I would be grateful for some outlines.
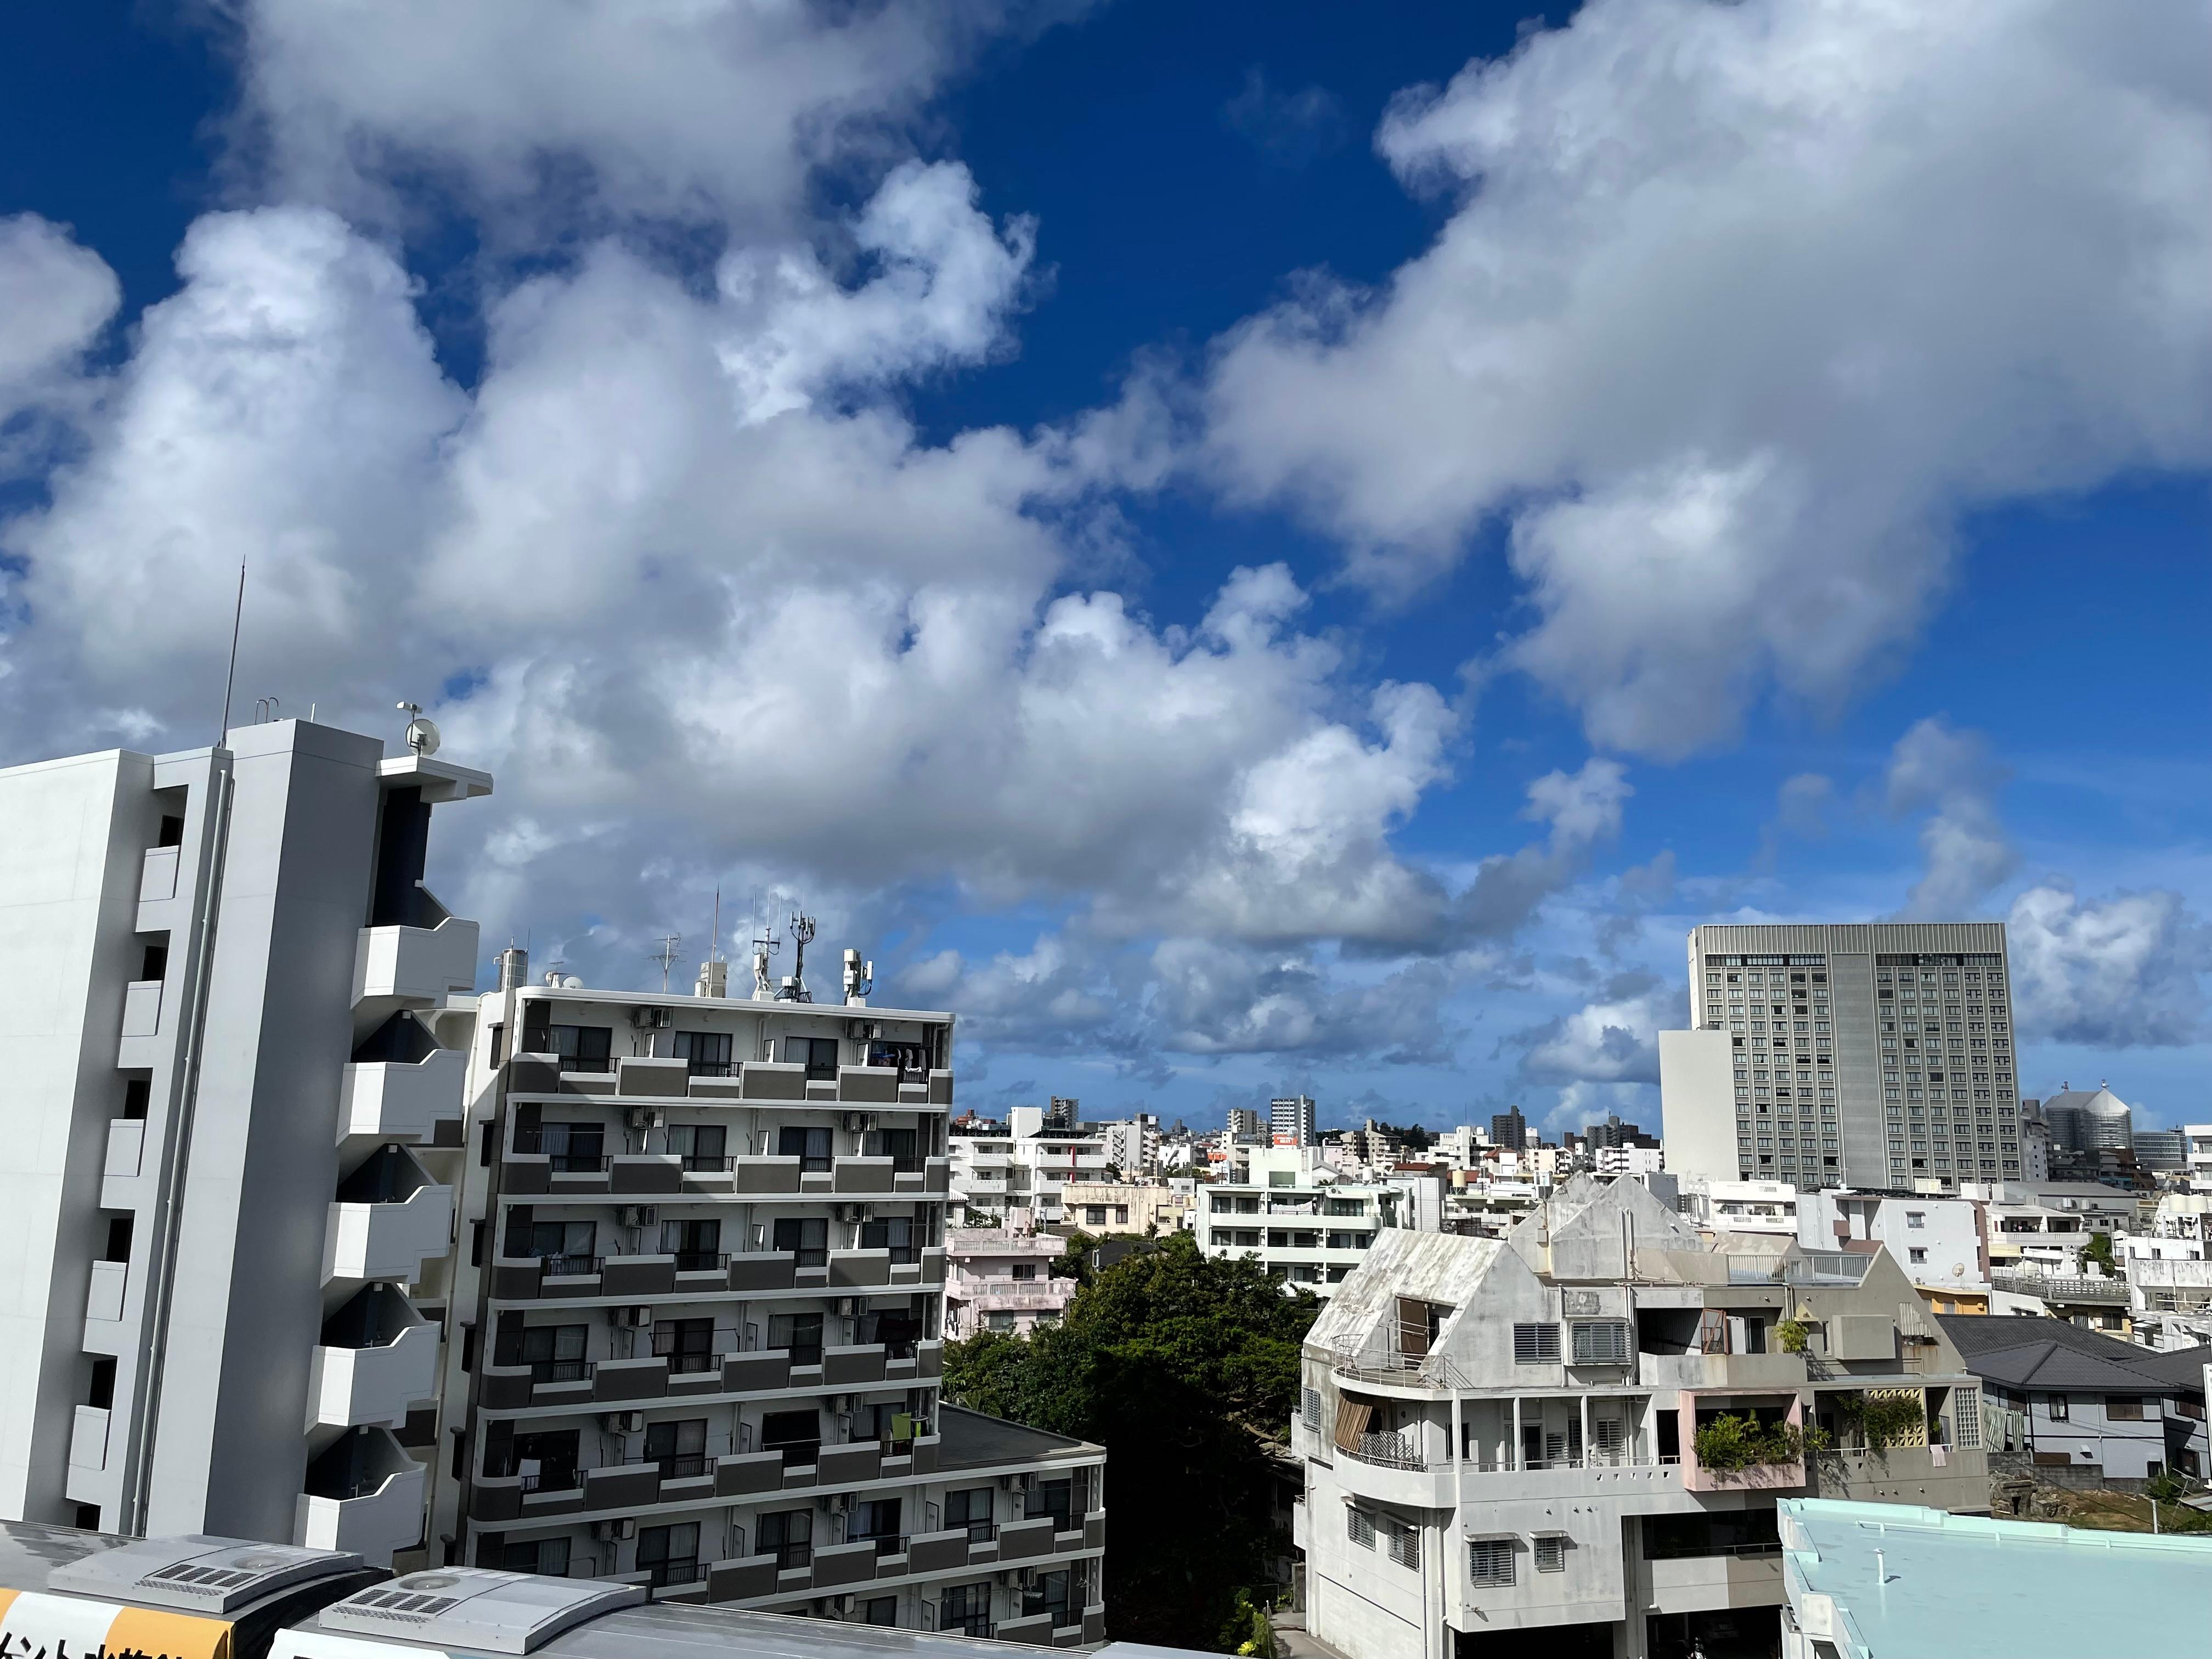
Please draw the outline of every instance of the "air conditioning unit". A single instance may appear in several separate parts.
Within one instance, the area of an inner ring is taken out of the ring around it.
[[[1601,1312],[1601,1298],[1598,1291],[1586,1290],[1564,1291],[1564,1311],[1567,1316],[1596,1316]]]
[[[843,1129],[848,1133],[859,1133],[867,1132],[876,1127],[875,1114],[865,1112],[848,1112],[842,1115],[842,1122]]]
[[[848,1297],[838,1298],[836,1306],[836,1314],[841,1317],[857,1317],[859,1310],[859,1298]]]
[[[620,1207],[620,1224],[626,1227],[648,1227],[653,1225],[657,1218],[656,1206],[646,1205],[628,1205]]]
[[[631,1023],[635,1028],[641,1030],[654,1030],[667,1029],[672,1022],[672,1011],[665,1007],[637,1006],[631,1010]]]
[[[650,1305],[636,1305],[617,1309],[613,1318],[617,1325],[635,1328],[650,1328],[654,1322],[654,1310]]]
[[[591,1531],[593,1539],[600,1542],[627,1540],[635,1537],[636,1530],[636,1520],[633,1517],[622,1517],[615,1519],[598,1521],[592,1523]]]
[[[842,1204],[836,1206],[836,1214],[839,1222],[848,1224],[857,1224],[867,1219],[870,1213],[869,1206],[863,1204]]]
[[[645,1414],[641,1411],[622,1411],[605,1413],[603,1418],[603,1425],[607,1432],[624,1434],[643,1433],[646,1426]]]
[[[850,1497],[848,1493],[838,1492],[826,1495],[823,1501],[828,1512],[834,1516],[842,1516],[848,1513],[850,1506]]]
[[[662,1109],[647,1106],[631,1106],[625,1110],[625,1121],[631,1129],[648,1129],[659,1127],[665,1122],[665,1114]]]

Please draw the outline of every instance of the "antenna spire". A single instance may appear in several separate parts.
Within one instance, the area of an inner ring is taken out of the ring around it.
[[[659,963],[662,969],[664,994],[667,993],[669,975],[677,955],[677,948],[680,942],[680,935],[672,932],[661,937],[661,950],[648,955],[648,959]]]
[[[234,606],[234,631],[230,647],[222,718],[216,746],[220,749],[227,743],[228,726],[234,689],[246,576],[246,562],[241,559],[238,590]]]

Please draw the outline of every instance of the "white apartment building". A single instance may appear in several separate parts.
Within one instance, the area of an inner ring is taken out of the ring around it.
[[[1800,1197],[1797,1188],[1789,1183],[1769,1181],[1713,1181],[1691,1189],[1684,1194],[1684,1212],[1698,1224],[1715,1232],[1759,1233],[1789,1238],[1799,1237],[1798,1211]]]
[[[1127,1180],[1138,1180],[1157,1176],[1161,1170],[1163,1141],[1159,1121],[1156,1115],[1144,1114],[1128,1120],[1095,1125],[1106,1165]]]
[[[1301,1095],[1271,1099],[1267,1122],[1271,1139],[1276,1146],[1305,1146],[1316,1144],[1318,1139],[1316,1103],[1311,1097]]]
[[[1247,1180],[1200,1185],[1196,1224],[1200,1244],[1211,1255],[1224,1257],[1252,1256],[1291,1286],[1328,1297],[1358,1263],[1382,1230],[1407,1225],[1401,1213],[1407,1194],[1393,1182],[1352,1181],[1320,1158],[1315,1147],[1253,1148]]]
[[[1304,1346],[1301,1411],[1291,1437],[1306,1475],[1295,1529],[1306,1559],[1308,1632],[1350,1659],[1482,1659],[1486,1655],[1723,1656],[1772,1652],[1784,1597],[1773,1516],[1777,1497],[1802,1492],[1985,1510],[1990,1498],[1977,1384],[1894,1265],[1881,1253],[1809,1252],[1791,1242],[1743,1238],[1718,1251],[1637,1183],[1577,1177],[1504,1241],[1387,1231],[1321,1314]],[[1855,1427],[1876,1400],[1899,1419],[1878,1449]],[[1805,1449],[1808,1425],[1833,1437],[1830,1450]]]
[[[445,1366],[429,1562],[642,1582],[653,1595],[919,1630],[950,1630],[1060,1644],[1098,1638],[1102,1618],[1103,1449],[947,1407],[938,1392],[945,1316],[952,1019],[947,1013],[810,1001],[802,980],[740,1000],[726,996],[726,963],[709,961],[692,996],[590,988],[557,974],[532,984],[517,951],[502,957],[502,989],[483,998],[468,1075],[470,1103],[451,1302],[459,1329]]]
[[[1922,1293],[1985,1297],[1990,1287],[1990,1259],[1984,1207],[1974,1200],[1925,1194],[1864,1194],[1841,1188],[1802,1194],[1798,1205],[1799,1237],[1808,1249],[1845,1249],[1878,1243]]]
[[[459,1127],[467,1014],[449,1015],[448,995],[472,988],[478,961],[476,925],[448,915],[421,883],[432,808],[490,793],[486,775],[326,726],[289,720],[231,730],[222,747],[156,756],[112,750],[0,771],[0,1012],[11,1044],[9,1103],[15,1150],[0,1180],[9,1228],[0,1295],[0,1516],[125,1532],[202,1533],[356,1551],[381,1564],[422,1537],[425,1443],[406,1431],[413,1407],[432,1397],[453,1202],[448,1152]]]
[[[2185,1170],[2191,1191],[2212,1194],[2212,1124],[2191,1124],[2183,1126]]]
[[[1002,1126],[959,1129],[950,1136],[951,1197],[956,1206],[975,1215],[988,1215],[1016,1231],[1036,1231],[1061,1225],[1066,1222],[1064,1188],[1068,1182],[1094,1182],[1103,1179],[1109,1160],[1104,1138],[1091,1128],[1048,1128],[1042,1108],[1013,1108]]]
[[[1062,1192],[1069,1226],[1093,1235],[1161,1235],[1191,1230],[1197,1201],[1198,1182],[1188,1176],[1143,1182],[1067,1183]]]
[[[1000,1229],[954,1227],[947,1230],[945,1331],[947,1340],[960,1340],[986,1330],[1026,1336],[1040,1324],[1057,1322],[1079,1286],[1073,1277],[1055,1277],[1051,1269],[1067,1248],[1062,1237]]]
[[[1691,1031],[1661,1034],[1662,1097],[1668,1168],[1685,1179],[1775,1178],[1807,1188],[1842,1186],[1878,1189],[2020,1179],[2023,1170],[2004,930],[2001,923],[1708,926],[1692,930],[1688,943]]]

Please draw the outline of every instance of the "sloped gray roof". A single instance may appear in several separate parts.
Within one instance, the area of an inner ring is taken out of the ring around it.
[[[1464,1310],[1484,1276],[1505,1247],[1499,1240],[1394,1228],[1382,1229],[1357,1266],[1323,1306],[1306,1338],[1307,1344],[1325,1349],[1359,1346],[1385,1313],[1395,1318],[1395,1299],[1402,1295]]]
[[[2187,1385],[2145,1363],[2163,1358],[2133,1345],[2059,1320],[2032,1316],[1938,1315],[1937,1320],[1972,1372],[1985,1379],[2017,1389],[2051,1391],[2072,1390],[2171,1395]]]

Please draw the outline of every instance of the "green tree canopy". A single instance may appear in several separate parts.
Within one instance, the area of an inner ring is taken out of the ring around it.
[[[1271,1525],[1277,1471],[1261,1442],[1279,1440],[1297,1400],[1299,1346],[1320,1305],[1308,1292],[1290,1296],[1253,1261],[1208,1258],[1189,1234],[1176,1234],[1097,1274],[1076,1294],[1060,1322],[1024,1338],[988,1331],[946,1349],[944,1384],[947,1398],[972,1408],[1103,1444],[1108,1449],[1107,1624],[1115,1639],[1212,1648],[1235,1619],[1237,1593],[1263,1584],[1281,1544]]]

